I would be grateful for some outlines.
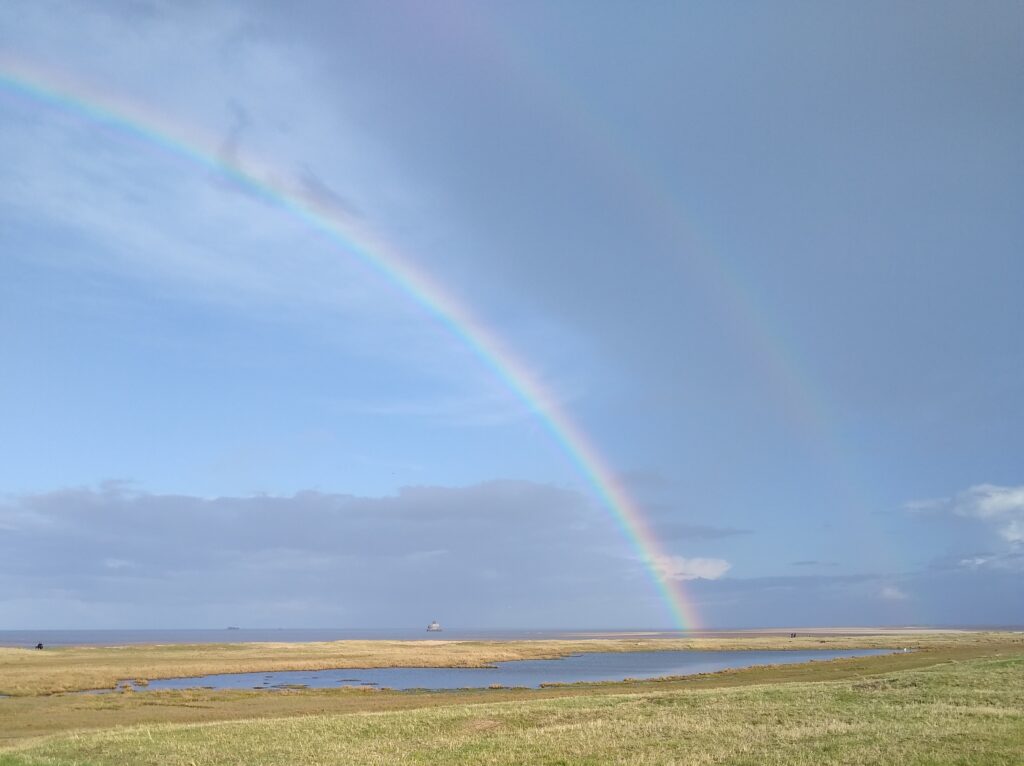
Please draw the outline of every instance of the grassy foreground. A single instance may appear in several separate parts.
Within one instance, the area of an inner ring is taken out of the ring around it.
[[[888,632],[869,634],[742,635],[672,640],[630,637],[567,641],[372,641],[313,644],[251,644],[90,647],[49,650],[0,649],[0,692],[14,695],[0,701],[0,764],[194,764],[381,763],[1024,763],[1024,634],[1000,632]],[[408,692],[343,688],[276,691],[199,690],[80,695],[63,692],[114,685],[117,680],[260,670],[402,665],[473,666],[506,659],[554,657],[581,651],[629,651],[659,649],[828,649],[913,646],[914,652],[795,665],[765,666],[673,679],[521,689]]]
[[[501,703],[455,704],[391,712],[311,715],[209,723],[149,725],[66,734],[25,742],[0,754],[1,766],[57,764],[314,764],[373,764],[418,763],[469,764],[659,763],[694,764],[1020,764],[1024,758],[1024,655],[1018,647],[995,655],[828,681],[758,684],[728,688],[649,686],[639,692],[604,694],[581,688],[574,695],[552,700],[533,696]]]

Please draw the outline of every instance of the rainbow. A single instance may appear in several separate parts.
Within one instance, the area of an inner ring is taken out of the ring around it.
[[[600,453],[567,412],[515,354],[469,310],[426,273],[378,237],[354,222],[340,219],[301,192],[286,188],[283,184],[260,179],[235,162],[218,157],[217,152],[179,137],[184,131],[166,125],[167,121],[91,91],[78,83],[60,82],[61,78],[0,60],[0,89],[107,126],[196,165],[212,170],[297,218],[385,279],[435,318],[462,342],[491,372],[535,414],[606,507],[648,573],[674,624],[681,630],[696,630],[700,625],[695,606],[680,584],[665,571],[670,559],[660,545],[637,503],[632,499]]]

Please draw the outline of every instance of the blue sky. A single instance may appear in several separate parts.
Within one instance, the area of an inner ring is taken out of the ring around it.
[[[0,72],[68,89],[214,154],[255,178],[313,201],[343,226],[372,232],[456,297],[515,352],[595,444],[646,516],[705,626],[798,624],[1024,623],[1024,337],[1019,295],[1024,281],[1022,11],[1019,3],[707,4],[308,4],[285,12],[274,3],[211,7],[199,3],[11,3],[0,10]],[[599,498],[535,415],[444,325],[352,254],[228,177],[127,132],[0,85],[0,627],[404,626],[436,617],[466,627],[661,627],[670,621],[643,566]]]

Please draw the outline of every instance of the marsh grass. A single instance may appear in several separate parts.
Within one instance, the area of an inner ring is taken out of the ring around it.
[[[725,688],[646,686],[642,691],[608,694],[578,688],[568,697],[546,699],[533,693],[515,701],[459,704],[375,713],[323,714],[186,725],[149,725],[61,735],[27,743],[0,756],[2,766],[51,766],[57,764],[246,764],[264,765],[360,763],[529,764],[787,764],[1020,764],[1024,748],[1024,652],[1011,655],[951,661],[917,669],[885,669],[876,675],[817,682],[763,683]],[[487,699],[484,692],[466,699]]]

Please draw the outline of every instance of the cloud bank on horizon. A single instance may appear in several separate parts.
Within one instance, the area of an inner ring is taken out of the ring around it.
[[[1024,422],[1024,347],[1018,291],[1024,276],[1024,151],[1020,142],[1024,16],[1019,4],[767,8],[605,6],[586,15],[573,6],[400,3],[388,9],[315,3],[302,15],[263,2],[241,7],[189,7],[159,2],[99,6],[18,0],[0,9],[0,72],[27,71],[124,109],[351,224],[375,230],[469,306],[521,356],[588,434],[641,508],[665,554],[650,565],[685,591],[707,626],[836,623],[1024,624],[1024,474],[1015,447]],[[643,561],[536,417],[466,347],[381,276],[238,182],[103,123],[0,86],[0,344],[4,372],[0,379],[0,627],[220,626],[232,607],[264,625],[393,626],[435,617],[472,627],[658,627],[668,620]]]

